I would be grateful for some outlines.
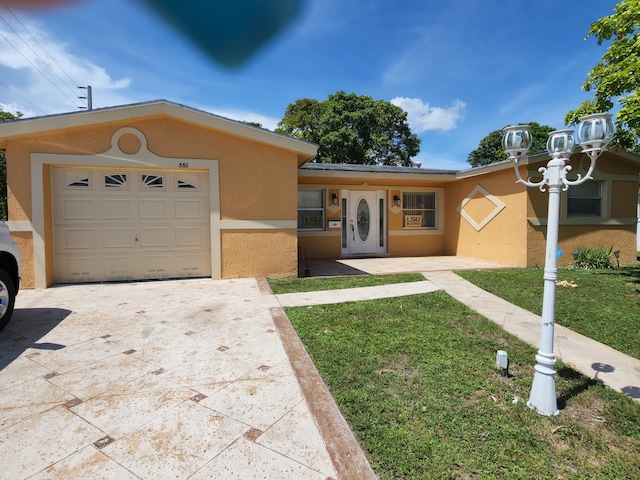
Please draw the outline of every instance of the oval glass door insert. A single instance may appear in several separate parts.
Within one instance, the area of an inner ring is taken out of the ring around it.
[[[357,228],[359,237],[362,242],[366,241],[369,235],[370,229],[370,210],[367,202],[365,198],[361,198],[358,204],[357,211]]]

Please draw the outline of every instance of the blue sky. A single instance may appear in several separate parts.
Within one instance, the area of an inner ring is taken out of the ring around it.
[[[83,104],[77,85],[92,85],[94,108],[148,101],[162,98],[238,120],[258,121],[271,130],[282,117],[288,104],[305,97],[323,100],[337,89],[391,101],[407,110],[412,131],[422,138],[421,152],[416,159],[425,168],[468,169],[467,156],[487,133],[513,123],[534,121],[563,129],[563,115],[590,95],[580,90],[588,70],[600,59],[607,46],[583,40],[592,22],[613,12],[615,0],[439,0],[302,0],[302,10],[294,21],[238,68],[229,69],[213,60],[145,5],[133,0],[76,0],[55,8],[7,10],[0,0],[0,104],[5,111],[22,111],[28,116],[74,111]]]

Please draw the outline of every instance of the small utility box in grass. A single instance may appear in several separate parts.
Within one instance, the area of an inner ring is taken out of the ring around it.
[[[496,358],[496,364],[502,375],[503,376],[508,376],[509,360],[508,355],[506,351],[498,350]]]

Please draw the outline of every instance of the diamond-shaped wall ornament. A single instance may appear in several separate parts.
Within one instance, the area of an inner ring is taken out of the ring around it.
[[[480,185],[476,185],[476,187],[466,196],[457,209],[461,216],[478,232],[491,221],[507,206],[501,201],[490,193]],[[465,211],[465,206],[470,207],[470,202],[482,202],[489,205],[478,205],[481,207],[495,207],[486,213],[487,208],[476,208],[474,212],[469,212]],[[474,213],[477,217],[480,210],[484,213],[481,218],[474,219],[472,215]]]

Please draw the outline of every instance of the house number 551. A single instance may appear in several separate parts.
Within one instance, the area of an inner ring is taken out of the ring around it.
[[[189,164],[185,162],[181,162],[178,164],[179,168],[189,168]]]

